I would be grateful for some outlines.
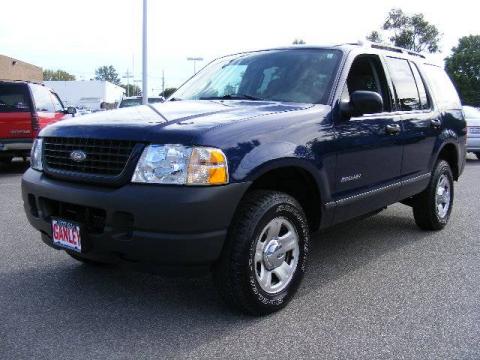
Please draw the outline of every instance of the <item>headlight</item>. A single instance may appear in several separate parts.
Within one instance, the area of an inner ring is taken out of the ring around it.
[[[32,168],[39,171],[43,171],[42,155],[43,143],[43,139],[39,138],[37,138],[36,140],[35,138],[31,151],[31,156],[30,162],[31,168]]]
[[[132,178],[132,182],[139,183],[171,184],[192,185],[219,185],[228,183],[228,173],[226,157],[222,151],[214,148],[200,147],[188,147],[181,145],[149,145],[144,150],[139,160]]]

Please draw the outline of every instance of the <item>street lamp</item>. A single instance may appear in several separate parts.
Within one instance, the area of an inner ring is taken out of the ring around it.
[[[201,57],[189,57],[188,56],[187,61],[193,61],[194,76],[196,73],[196,63],[197,61],[201,61],[205,60]]]

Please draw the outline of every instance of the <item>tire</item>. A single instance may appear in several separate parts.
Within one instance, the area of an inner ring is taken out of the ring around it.
[[[213,273],[214,280],[221,296],[229,306],[244,313],[258,316],[272,313],[284,308],[292,298],[300,285],[306,268],[309,240],[309,231],[306,217],[299,203],[292,197],[284,193],[271,191],[255,191],[247,195],[240,204],[233,221],[219,262],[214,266]]]
[[[448,222],[453,207],[454,191],[453,175],[449,164],[444,160],[439,160],[435,166],[428,188],[414,198],[413,207],[413,214],[417,225],[424,230],[440,230],[444,228]],[[440,194],[441,188],[443,188],[442,194]]]

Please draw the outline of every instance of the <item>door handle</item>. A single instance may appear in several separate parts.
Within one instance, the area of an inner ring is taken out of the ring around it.
[[[436,129],[440,128],[441,126],[441,120],[439,119],[431,119],[431,126]]]
[[[388,124],[390,125],[386,125],[385,130],[386,128],[386,133],[392,135],[396,135],[400,133],[401,129],[400,125],[396,124]]]

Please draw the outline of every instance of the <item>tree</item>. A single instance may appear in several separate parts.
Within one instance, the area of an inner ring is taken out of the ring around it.
[[[116,70],[112,65],[108,65],[110,66],[102,66],[96,69],[95,74],[95,80],[108,81],[116,85],[120,85],[120,79]]]
[[[45,69],[43,72],[43,79],[46,81],[70,81],[77,80],[75,76],[63,70],[58,69],[58,70]]]
[[[383,41],[382,37],[378,31],[373,31],[368,35],[367,35],[366,39],[369,41],[376,43],[382,43]]]
[[[126,91],[127,96],[141,96],[142,94],[140,87],[136,85],[132,84],[126,84],[128,85],[122,84],[123,85],[119,85],[124,88]]]
[[[396,46],[419,52],[427,51],[431,53],[435,53],[439,51],[439,44],[442,35],[436,26],[425,20],[424,15],[420,13],[411,15],[407,15],[400,9],[391,9],[382,27],[383,32],[387,36],[390,43]],[[372,31],[366,38],[370,41],[375,42],[382,42],[382,31]]]
[[[162,92],[161,91],[160,96],[164,96],[162,97],[167,98],[171,96],[177,89],[178,88],[167,88]]]
[[[293,39],[295,40],[291,43],[294,45],[302,45],[307,43],[302,39]]]
[[[469,105],[480,106],[480,35],[471,35],[460,38],[458,46],[452,48],[452,54],[445,59],[445,69],[456,85],[463,103]]]

